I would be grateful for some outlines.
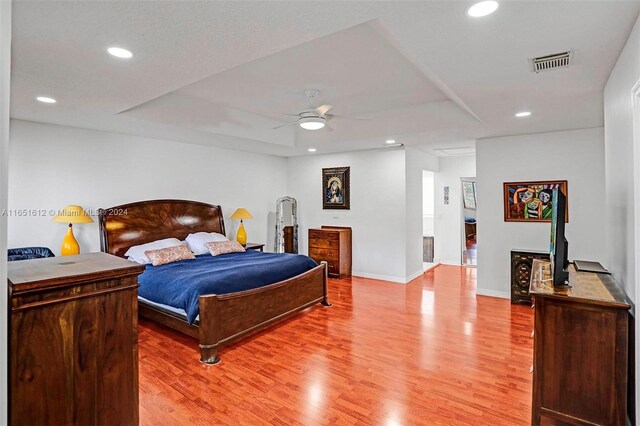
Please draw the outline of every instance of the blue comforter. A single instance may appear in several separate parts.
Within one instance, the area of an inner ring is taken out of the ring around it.
[[[257,288],[291,278],[316,267],[317,263],[307,256],[290,254],[265,253],[253,250],[240,253],[232,253],[214,256],[207,254],[196,256],[196,259],[180,261],[160,266],[147,265],[146,269],[139,277],[139,296],[154,302],[167,305],[184,310],[191,325],[199,314],[198,297],[205,294],[225,294]]]

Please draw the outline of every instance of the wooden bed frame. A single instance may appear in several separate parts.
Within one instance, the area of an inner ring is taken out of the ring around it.
[[[220,295],[212,294],[199,296],[199,321],[191,325],[179,314],[139,301],[139,315],[183,333],[199,339],[201,362],[216,365],[220,360],[217,354],[220,348],[320,302],[324,306],[329,306],[327,291],[327,268],[324,262],[313,269],[292,278],[266,286],[250,290]],[[149,200],[99,210],[99,219],[101,251],[122,257],[129,247],[165,238],[185,239],[188,234],[198,232],[217,232],[225,235],[223,216],[220,206],[185,200]]]

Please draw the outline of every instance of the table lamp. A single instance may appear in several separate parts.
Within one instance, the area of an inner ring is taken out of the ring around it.
[[[247,242],[247,237],[246,232],[243,225],[243,219],[252,219],[252,215],[244,208],[239,208],[232,214],[231,219],[235,220],[240,219],[240,225],[237,232],[237,240],[241,245],[245,246]]]
[[[81,206],[75,205],[69,205],[51,220],[55,222],[68,223],[68,231],[62,243],[61,250],[61,254],[62,256],[79,254],[80,250],[79,245],[73,234],[72,225],[74,223],[93,223],[93,219],[88,215],[85,212]]]

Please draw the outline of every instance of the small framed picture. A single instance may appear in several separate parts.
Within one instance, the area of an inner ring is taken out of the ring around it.
[[[477,205],[476,201],[475,182],[471,181],[466,181],[462,181],[463,198],[464,208],[467,209],[476,209]]]
[[[322,179],[323,185],[322,189],[323,203],[323,209],[341,209],[350,210],[350,167],[339,167],[335,168],[322,168]]]

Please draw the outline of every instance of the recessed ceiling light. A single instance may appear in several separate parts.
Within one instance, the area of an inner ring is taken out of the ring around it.
[[[523,111],[515,114],[515,117],[521,118],[523,117],[527,117],[531,115],[532,113],[528,111]]]
[[[396,142],[396,141],[392,139],[389,139],[384,143],[389,144],[395,144]]]
[[[107,49],[108,53],[116,57],[126,59],[132,58],[133,56],[132,52],[126,49],[118,47],[111,47]]]
[[[308,148],[308,152],[315,152],[317,151],[316,148]]]
[[[499,5],[497,1],[491,0],[483,1],[477,3],[472,6],[467,10],[467,14],[472,17],[483,17],[488,15],[494,12],[498,9]]]
[[[40,102],[44,103],[53,104],[57,102],[56,99],[49,97],[41,96],[36,97],[36,99]]]
[[[299,120],[299,124],[303,129],[310,130],[317,130],[323,128],[325,125],[326,118],[322,117],[313,116],[311,117],[301,117]]]

